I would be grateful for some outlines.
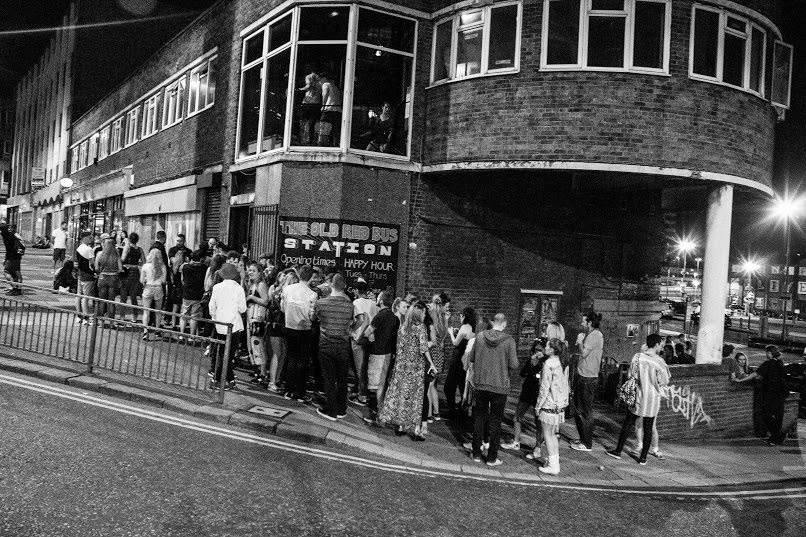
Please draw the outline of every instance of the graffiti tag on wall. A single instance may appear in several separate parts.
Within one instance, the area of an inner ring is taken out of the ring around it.
[[[704,412],[703,405],[703,400],[701,396],[692,390],[689,385],[680,387],[673,385],[668,385],[667,390],[668,397],[666,400],[667,408],[671,409],[673,412],[681,414],[684,418],[688,420],[691,428],[700,422],[710,426],[714,420]]]

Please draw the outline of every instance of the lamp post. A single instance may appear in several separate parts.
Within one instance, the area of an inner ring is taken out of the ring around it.
[[[683,239],[678,242],[677,247],[678,251],[682,254],[683,258],[683,264],[681,272],[681,289],[685,298],[685,280],[686,268],[688,253],[692,251],[696,248],[696,244],[689,239]]]
[[[743,291],[742,293],[743,297],[743,302],[745,306],[745,312],[749,318],[750,312],[750,305],[752,300],[749,295],[752,290],[752,274],[758,271],[760,267],[759,263],[752,259],[751,259],[744,262],[742,270],[747,275],[747,285],[744,289],[750,289],[747,293]],[[749,327],[749,320],[748,325]]]
[[[787,336],[787,324],[788,302],[791,297],[788,280],[789,272],[789,266],[791,247],[791,221],[799,212],[801,208],[801,201],[788,197],[777,199],[773,208],[774,215],[783,220],[784,224],[786,248],[785,252],[783,302],[782,306],[783,314],[783,319],[781,335],[782,341],[785,341]]]

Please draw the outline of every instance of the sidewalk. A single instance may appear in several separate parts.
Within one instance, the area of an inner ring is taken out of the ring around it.
[[[619,462],[605,455],[605,450],[614,447],[619,424],[603,415],[597,416],[594,451],[587,453],[572,451],[567,444],[578,436],[572,422],[561,426],[560,458],[563,472],[557,477],[545,476],[524,455],[532,450],[533,438],[522,438],[526,445],[520,453],[500,450],[503,465],[495,469],[471,461],[460,444],[470,439],[471,420],[438,421],[430,425],[427,441],[417,444],[405,436],[396,438],[393,429],[370,426],[361,420],[366,408],[350,405],[347,418],[333,423],[318,416],[313,405],[304,405],[253,387],[239,371],[238,389],[228,393],[222,406],[188,390],[155,385],[134,377],[117,377],[101,372],[89,376],[64,368],[68,364],[0,346],[0,370],[21,374],[90,391],[98,392],[203,419],[306,443],[350,450],[355,455],[448,473],[469,474],[507,480],[613,488],[681,490],[706,490],[726,486],[764,486],[789,481],[788,485],[802,486],[806,477],[806,439],[789,439],[782,447],[769,447],[756,438],[704,443],[683,444],[661,438],[661,448],[666,458],[662,461],[650,456],[649,465],[640,466],[629,456],[631,443]],[[504,425],[503,441],[511,439],[511,427]],[[511,422],[511,403],[506,418]]]

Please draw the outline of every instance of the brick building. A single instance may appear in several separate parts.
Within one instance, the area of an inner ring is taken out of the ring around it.
[[[624,325],[650,322],[656,317],[639,302],[657,299],[657,288],[645,278],[656,273],[665,253],[664,214],[693,198],[708,216],[701,330],[702,361],[718,359],[728,267],[728,240],[733,196],[771,195],[774,126],[788,108],[792,54],[777,26],[780,16],[775,0],[635,0],[397,1],[367,0],[327,2],[235,0],[216,3],[73,124],[69,161],[74,186],[65,195],[80,217],[88,200],[113,197],[114,226],[142,232],[147,242],[158,229],[185,234],[194,246],[211,235],[256,253],[271,252],[283,263],[304,261],[345,271],[349,279],[361,273],[376,288],[392,286],[426,295],[444,290],[454,298],[453,306],[475,305],[484,315],[504,310],[524,346],[551,317],[573,323],[578,310],[598,304],[616,321],[605,327],[614,356],[633,346]]]
[[[11,159],[13,150],[14,110],[13,100],[0,98],[0,217],[5,217],[6,213],[6,206],[11,180]]]

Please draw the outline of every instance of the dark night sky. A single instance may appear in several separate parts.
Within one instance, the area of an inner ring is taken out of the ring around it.
[[[803,57],[806,52],[806,33],[802,29],[806,19],[806,0],[782,0],[784,16],[781,28],[785,41],[795,46],[791,108],[787,113],[786,121],[778,125],[776,136],[774,188],[778,193],[787,190],[806,193],[806,62]],[[62,15],[69,4],[69,0],[0,0],[0,96],[12,97],[14,85],[31,64],[35,62],[47,45],[53,33],[42,33],[3,35],[1,31],[49,27],[60,23]],[[766,215],[768,202],[759,196],[737,195],[735,204],[732,243],[733,255],[753,253],[768,257],[773,251],[783,249],[782,231],[767,223],[758,225]],[[183,11],[201,10],[210,5],[212,0],[114,0],[133,13],[147,15],[157,4]],[[793,236],[793,251],[806,255],[806,216],[804,225],[798,226]],[[695,218],[690,231],[695,235],[701,235],[702,223]],[[689,230],[677,230],[681,233]]]

